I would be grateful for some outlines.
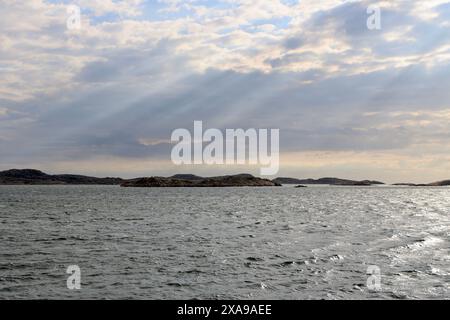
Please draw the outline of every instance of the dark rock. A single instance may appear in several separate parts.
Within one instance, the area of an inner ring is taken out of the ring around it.
[[[264,261],[264,259],[257,257],[247,257],[247,260],[254,262]]]

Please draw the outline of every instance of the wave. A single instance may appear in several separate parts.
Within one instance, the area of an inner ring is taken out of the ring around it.
[[[434,236],[428,236],[424,238],[416,240],[411,243],[410,243],[397,247],[390,249],[393,251],[399,252],[410,251],[414,251],[421,250],[425,248],[432,247],[444,242],[444,240],[438,237]]]

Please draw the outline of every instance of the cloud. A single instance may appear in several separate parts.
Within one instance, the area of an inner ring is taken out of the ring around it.
[[[7,115],[7,114],[9,110],[5,108],[1,108],[0,106],[0,117],[3,116]]]
[[[58,1],[38,1],[32,2],[3,1],[0,16],[0,130],[1,166],[24,162],[44,164],[49,167],[70,161],[88,162],[92,159],[125,159],[129,161],[168,161],[171,145],[167,141],[173,129],[184,127],[190,129],[194,120],[203,120],[208,127],[227,128],[280,128],[282,153],[295,154],[304,152],[367,153],[395,153],[397,157],[410,157],[417,146],[439,159],[448,142],[447,113],[449,108],[450,26],[447,22],[449,10],[445,1],[378,1],[382,11],[382,29],[371,31],[366,28],[367,7],[373,1],[256,1],[238,0],[216,1],[152,1],[76,1],[82,7],[82,29],[68,31],[66,5]]]

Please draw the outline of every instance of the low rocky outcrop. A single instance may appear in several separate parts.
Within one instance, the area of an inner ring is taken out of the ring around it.
[[[150,177],[127,180],[120,185],[123,187],[247,187],[264,187],[279,186],[281,185],[266,179],[259,178],[248,174],[242,174],[238,175],[234,175],[213,177],[189,180],[183,179],[179,179],[172,177],[164,178],[166,177]]]
[[[440,181],[427,184],[423,184],[407,183],[398,183],[392,185],[396,186],[401,186],[420,187],[435,187],[446,186],[450,186],[450,180],[443,180],[445,181]]]
[[[396,183],[392,185],[395,186],[402,186],[417,187],[421,187],[430,186],[426,184],[422,184],[406,183]]]
[[[301,182],[305,180],[303,180],[295,178],[283,177],[279,177],[277,178],[272,180],[273,182],[281,184],[288,184],[286,185],[293,184],[291,185],[297,184],[297,185],[301,183]]]
[[[364,186],[379,185],[383,185],[383,182],[367,180],[359,181],[335,178],[306,179],[286,178],[277,178],[271,181],[282,184],[288,184],[311,185],[318,185],[320,184],[325,185],[348,186]]]

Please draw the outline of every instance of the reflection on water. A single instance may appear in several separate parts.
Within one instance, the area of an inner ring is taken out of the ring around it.
[[[0,186],[0,298],[162,299],[166,298],[243,299],[320,299],[443,298],[449,297],[450,263],[450,188],[341,187],[282,188],[176,189],[125,189],[114,186]],[[77,264],[81,269],[81,291],[70,291],[66,285],[66,267]],[[367,289],[367,268],[372,265],[380,267],[382,291],[374,292]]]

